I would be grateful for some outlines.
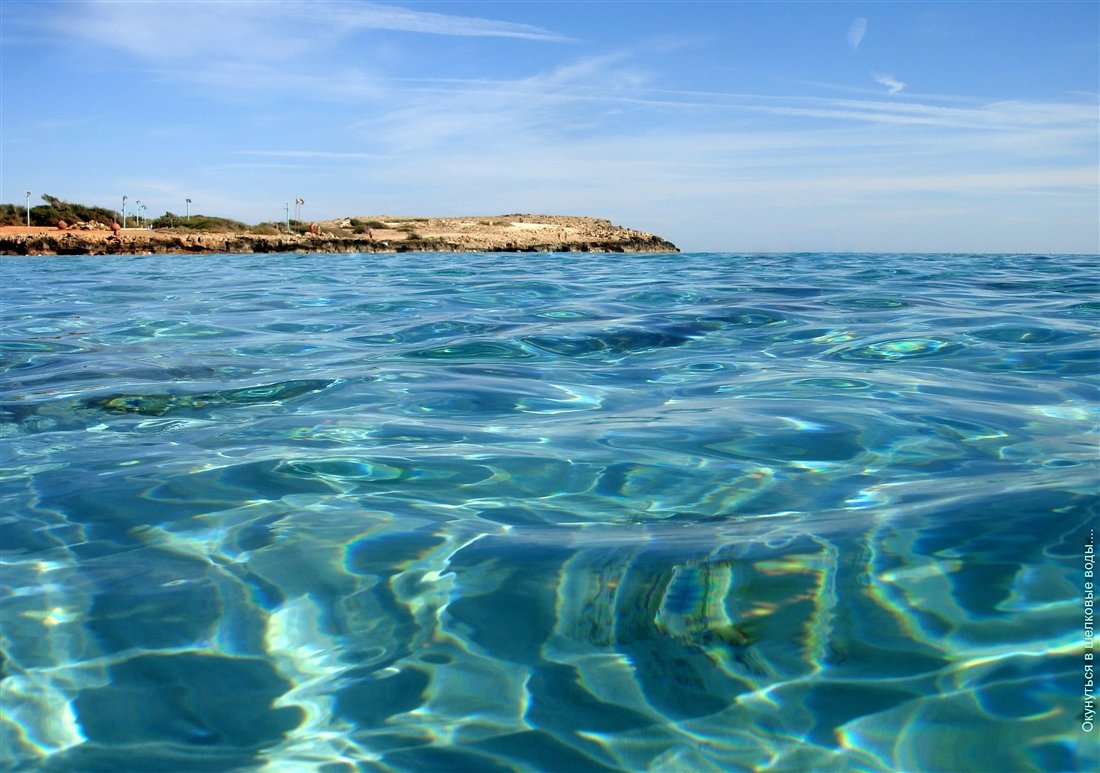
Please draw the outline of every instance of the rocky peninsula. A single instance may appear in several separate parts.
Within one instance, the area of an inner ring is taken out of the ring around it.
[[[149,229],[113,229],[98,223],[61,224],[55,228],[0,226],[0,255],[65,255],[251,253],[301,252],[452,252],[457,251],[506,252],[679,252],[676,246],[659,236],[619,226],[605,219],[552,215],[513,214],[488,217],[440,218],[369,216],[322,221],[299,227],[302,232],[222,232],[198,231],[184,227]]]

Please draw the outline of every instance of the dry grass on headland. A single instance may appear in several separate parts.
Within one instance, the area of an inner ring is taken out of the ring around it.
[[[676,252],[677,247],[659,236],[615,225],[604,219],[566,216],[515,214],[488,217],[434,218],[367,216],[316,222],[307,233],[272,233],[196,231],[185,227],[149,229],[122,229],[116,232],[98,224],[83,224],[79,227],[55,228],[0,226],[0,254],[9,255],[200,253],[477,251],[594,252]]]

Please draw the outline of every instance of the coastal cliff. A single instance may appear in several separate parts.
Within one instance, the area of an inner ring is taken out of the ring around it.
[[[584,217],[515,214],[474,218],[429,218],[370,216],[317,222],[309,233],[197,232],[184,228],[162,229],[123,229],[115,233],[105,228],[81,228],[59,229],[0,227],[0,255],[92,255],[160,253],[171,254],[304,252],[443,252],[466,251],[497,252],[679,252],[677,247],[659,236],[614,225],[608,220]]]

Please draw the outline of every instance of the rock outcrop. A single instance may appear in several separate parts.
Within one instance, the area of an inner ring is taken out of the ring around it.
[[[82,223],[67,230],[0,228],[0,254],[11,255],[255,253],[300,252],[450,252],[455,251],[518,252],[678,252],[676,246],[659,236],[614,225],[608,220],[580,217],[516,214],[475,218],[422,218],[375,216],[325,221],[313,225],[313,233],[201,233],[178,229],[155,230],[127,229],[115,232],[101,228],[87,229]]]

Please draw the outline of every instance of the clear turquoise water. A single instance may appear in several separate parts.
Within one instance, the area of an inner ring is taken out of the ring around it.
[[[1092,770],[1096,739],[1081,732],[1082,553],[1096,514],[1100,287],[1095,256],[779,255],[431,255],[57,257],[2,260],[2,758],[12,770],[81,771],[879,771]]]

